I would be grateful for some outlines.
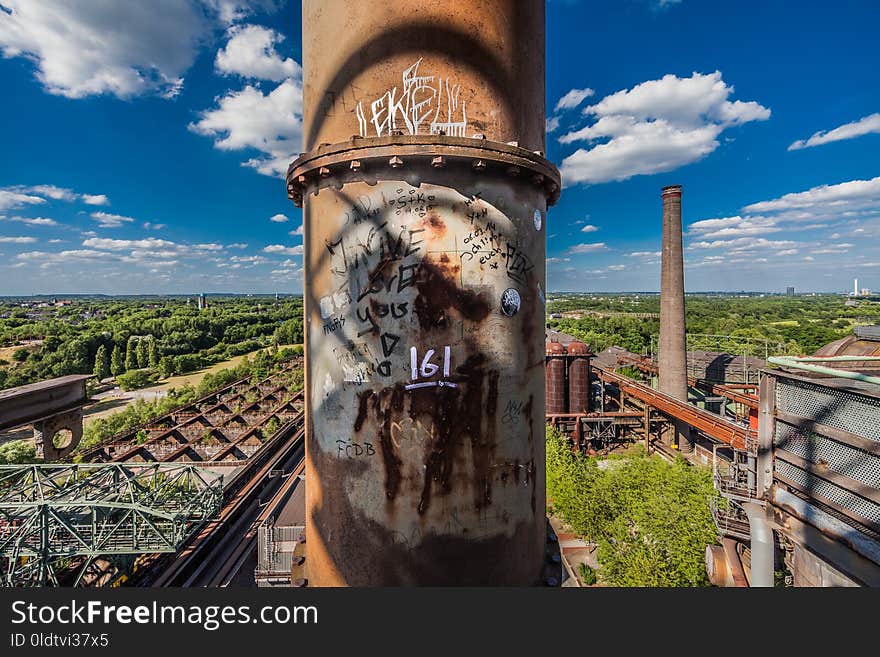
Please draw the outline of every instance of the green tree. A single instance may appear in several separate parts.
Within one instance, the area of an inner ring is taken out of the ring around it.
[[[117,376],[125,372],[125,360],[122,348],[120,344],[115,344],[111,356],[110,369],[112,376]]]
[[[548,428],[547,445],[547,493],[555,513],[559,513],[579,534],[598,544],[599,576],[600,581],[617,586],[702,586],[707,584],[704,561],[705,547],[717,540],[717,533],[710,513],[709,500],[714,494],[710,469],[703,466],[692,466],[682,459],[670,464],[656,456],[647,456],[642,452],[608,462],[607,467],[599,468],[596,459],[574,454],[558,432]]]
[[[148,342],[148,366],[151,368],[157,368],[159,364],[160,358],[157,340],[151,335]]]
[[[175,373],[175,359],[171,356],[163,356],[158,363],[158,373],[160,378],[167,378],[173,376]]]
[[[117,381],[121,389],[128,391],[148,386],[154,382],[154,375],[149,370],[143,369],[136,369],[127,372],[117,377]]]
[[[107,378],[110,374],[110,361],[106,346],[102,344],[99,346],[95,356],[95,360],[93,373],[99,381]]]
[[[137,367],[143,369],[149,367],[149,349],[148,340],[144,338],[140,338],[137,343],[136,349]]]
[[[125,370],[128,371],[134,370],[138,368],[137,355],[136,351],[137,345],[137,339],[132,335],[127,342],[125,360]]]

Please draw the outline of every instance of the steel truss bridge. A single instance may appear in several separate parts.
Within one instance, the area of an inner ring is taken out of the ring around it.
[[[97,557],[138,553],[174,553],[220,511],[223,499],[223,476],[187,463],[109,463],[105,464],[48,464],[13,466],[0,466],[0,563],[3,584],[9,586],[79,584],[88,576]]]

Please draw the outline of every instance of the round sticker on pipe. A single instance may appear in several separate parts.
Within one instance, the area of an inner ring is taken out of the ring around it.
[[[513,316],[519,311],[521,304],[521,298],[519,292],[513,288],[509,288],[504,291],[501,297],[501,309],[504,315],[509,316]]]
[[[535,229],[540,232],[542,226],[543,220],[542,213],[539,209],[535,209],[533,217]]]

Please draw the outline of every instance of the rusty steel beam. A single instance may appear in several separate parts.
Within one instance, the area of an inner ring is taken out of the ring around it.
[[[725,384],[711,384],[702,379],[688,375],[688,385],[695,387],[705,386],[709,387],[712,394],[722,396],[751,409],[758,409],[758,398],[744,393],[738,389],[745,387],[741,384],[737,385]],[[622,355],[617,358],[618,364],[631,365],[649,374],[657,374],[658,368],[649,358],[634,358],[630,356]],[[755,389],[754,384],[748,384],[748,389]]]
[[[560,176],[544,155],[544,3],[540,0],[464,0],[454,3],[306,0],[303,4],[303,105],[304,153],[288,168],[287,191],[304,214],[304,240],[308,489],[306,493],[308,582],[314,586],[467,584],[524,585],[540,581],[545,539],[543,349],[546,210],[560,195]]]
[[[755,432],[722,419],[715,414],[696,407],[620,375],[594,366],[597,376],[604,381],[617,384],[621,390],[639,399],[664,414],[697,429],[713,439],[730,445],[738,449],[745,449],[747,442],[751,443],[755,436]]]

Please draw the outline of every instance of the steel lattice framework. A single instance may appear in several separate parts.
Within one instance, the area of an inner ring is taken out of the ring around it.
[[[0,565],[5,586],[24,586],[68,583],[79,584],[98,556],[173,552],[219,512],[223,498],[223,476],[187,463],[109,463],[105,464],[43,464],[0,467]],[[72,582],[59,582],[59,577],[72,572],[77,572]]]

